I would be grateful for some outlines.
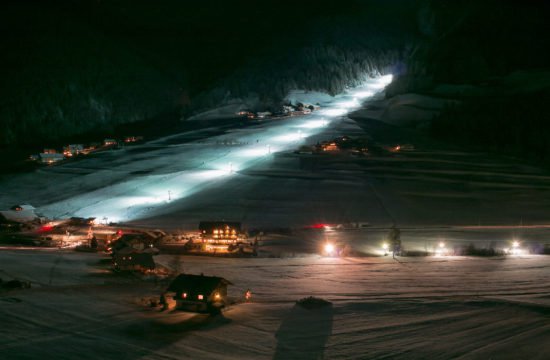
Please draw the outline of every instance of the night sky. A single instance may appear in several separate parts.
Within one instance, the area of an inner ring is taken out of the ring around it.
[[[324,2],[312,1],[175,1],[120,0],[116,1],[77,0],[37,1],[3,1],[0,12],[1,50],[0,68],[3,80],[0,84],[0,145],[44,146],[44,141],[65,141],[76,135],[97,131],[107,133],[122,124],[168,117],[174,121],[223,101],[226,93],[239,98],[255,93],[262,99],[262,107],[276,106],[289,88],[296,87],[337,93],[349,85],[360,72],[399,70],[396,75],[402,75],[389,93],[394,95],[400,92],[427,92],[438,83],[495,84],[497,78],[519,71],[538,71],[550,65],[548,14],[550,6],[545,1],[464,1],[348,0]],[[547,96],[543,86],[541,95]]]

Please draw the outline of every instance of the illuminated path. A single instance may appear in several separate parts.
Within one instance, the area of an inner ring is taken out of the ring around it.
[[[391,75],[368,81],[365,85],[334,97],[332,101],[322,104],[322,109],[306,116],[299,116],[277,121],[270,121],[258,126],[242,129],[234,129],[225,134],[211,137],[206,140],[180,144],[176,143],[166,144],[162,142],[170,138],[177,138],[177,135],[161,139],[121,151],[109,166],[94,172],[92,181],[105,181],[105,185],[90,191],[75,192],[75,196],[40,207],[42,213],[51,218],[75,216],[86,217],[95,217],[109,222],[130,221],[147,217],[174,203],[220,182],[229,180],[238,173],[272,157],[276,153],[295,149],[305,142],[307,138],[322,133],[329,124],[361,106],[359,100],[371,96],[391,81]]]

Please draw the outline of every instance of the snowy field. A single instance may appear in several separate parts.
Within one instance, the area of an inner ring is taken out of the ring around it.
[[[224,276],[236,285],[229,287],[229,296],[240,297],[247,288],[253,291],[253,303],[234,305],[218,317],[182,312],[161,312],[143,305],[140,299],[161,293],[163,285],[112,275],[100,263],[100,255],[58,251],[18,251],[2,250],[0,254],[0,278],[16,277],[31,281],[32,289],[0,293],[0,358],[5,360],[46,358],[69,359],[391,359],[546,359],[550,350],[550,264],[545,256],[523,256],[503,258],[402,258],[395,262],[391,257],[369,258],[325,258],[314,256],[295,258],[231,259],[195,257],[181,257],[185,272]],[[332,301],[332,306],[311,310],[295,306],[295,300],[311,295]],[[159,255],[155,261],[169,265],[172,261],[169,255]]]

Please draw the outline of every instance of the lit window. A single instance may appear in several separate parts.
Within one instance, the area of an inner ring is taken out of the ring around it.
[[[201,294],[198,295],[198,300],[203,300],[204,296]]]
[[[215,299],[220,299],[220,294],[218,293],[215,294]]]
[[[183,293],[182,296],[182,298],[185,298],[183,299],[187,298],[187,293]]]

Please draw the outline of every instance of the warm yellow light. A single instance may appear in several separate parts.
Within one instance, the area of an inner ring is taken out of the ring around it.
[[[518,241],[514,241],[512,245],[514,248],[518,248],[519,246],[519,242]]]
[[[388,250],[389,247],[387,243],[383,243],[382,247],[384,250]]]
[[[221,298],[219,297],[221,297],[219,293],[216,293],[215,295],[215,299],[217,299],[217,300]]]
[[[334,250],[334,245],[333,245],[329,243],[327,243],[326,245],[325,243],[324,249],[327,254],[331,254]]]
[[[440,248],[444,248],[445,244],[444,242],[440,242],[439,245]]]

